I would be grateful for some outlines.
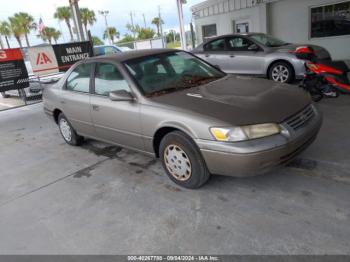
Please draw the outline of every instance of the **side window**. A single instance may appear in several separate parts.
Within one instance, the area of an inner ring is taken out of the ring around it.
[[[222,39],[215,40],[205,45],[204,48],[205,51],[225,51],[225,40],[224,38]]]
[[[250,46],[254,43],[245,38],[239,37],[228,38],[228,46],[229,50],[234,51],[249,51],[249,46]]]
[[[92,67],[91,63],[87,64],[81,64],[76,67],[71,73],[67,79],[66,88],[68,90],[80,92],[89,93],[90,80],[90,76]]]
[[[113,64],[105,63],[97,63],[96,65],[95,82],[95,93],[99,95],[101,95],[108,96],[110,92],[114,91],[123,90],[130,92],[130,89],[127,82],[123,77],[119,71]]]
[[[104,47],[104,54],[108,55],[109,54],[121,53],[120,52],[117,48],[116,48],[112,46],[108,46]]]

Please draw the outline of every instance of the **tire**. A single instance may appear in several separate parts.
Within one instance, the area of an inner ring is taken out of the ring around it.
[[[8,98],[10,96],[5,93],[6,92],[1,92],[2,97],[4,98]]]
[[[273,64],[270,69],[268,73],[269,79],[270,79],[276,82],[289,83],[291,83],[295,78],[294,70],[292,66],[288,63],[284,62],[278,62],[274,64]]]
[[[200,187],[208,181],[210,174],[207,168],[204,160],[197,146],[189,136],[179,131],[175,131],[166,135],[162,140],[160,144],[160,156],[163,167],[171,180],[180,186],[190,189],[195,189]]]
[[[58,124],[60,132],[62,136],[66,143],[73,146],[77,146],[81,145],[84,139],[83,137],[78,135],[68,120],[64,115],[63,113],[60,113],[58,117]]]

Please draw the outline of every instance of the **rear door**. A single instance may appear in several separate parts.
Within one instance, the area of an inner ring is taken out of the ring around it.
[[[93,93],[91,97],[91,112],[93,123],[95,127],[97,137],[102,140],[112,142],[124,146],[139,150],[143,150],[144,149],[140,126],[140,104],[136,101],[111,101],[108,94],[112,91],[124,90],[128,92],[132,93],[128,83],[124,78],[117,65],[105,62],[96,63],[94,72],[93,83]]]
[[[259,75],[265,73],[265,54],[262,48],[258,46],[253,42],[245,37],[237,36],[227,37],[227,45],[229,56],[231,60],[229,64],[230,66],[227,71],[228,73],[247,74]],[[255,47],[258,49],[251,49]]]
[[[94,130],[91,117],[90,110],[90,94],[91,78],[93,63],[85,63],[83,64],[79,64],[70,74],[67,79],[64,87],[62,90],[60,98],[61,109],[72,125],[77,132],[82,135],[90,136],[94,136]]]

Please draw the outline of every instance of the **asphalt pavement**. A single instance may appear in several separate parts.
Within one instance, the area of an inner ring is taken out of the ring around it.
[[[319,106],[324,115],[324,123],[320,134],[314,144],[289,166],[263,176],[240,179],[214,175],[206,186],[198,190],[187,190],[176,186],[167,178],[158,161],[135,152],[89,140],[81,147],[73,147],[65,144],[58,131],[57,126],[43,114],[42,103],[0,112],[0,254],[243,254],[350,254],[350,158],[349,153],[350,143],[349,134],[350,96],[343,96],[337,99],[322,101]]]

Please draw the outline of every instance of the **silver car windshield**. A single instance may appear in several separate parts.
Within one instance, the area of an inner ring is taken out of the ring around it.
[[[154,96],[176,91],[201,85],[216,80],[225,76],[226,74],[188,53],[180,51],[149,56],[135,59],[125,62],[126,67],[146,96]]]
[[[283,46],[289,44],[285,42],[276,38],[272,37],[268,35],[261,34],[257,34],[255,35],[251,35],[250,37],[259,43],[268,47],[278,47]]]

